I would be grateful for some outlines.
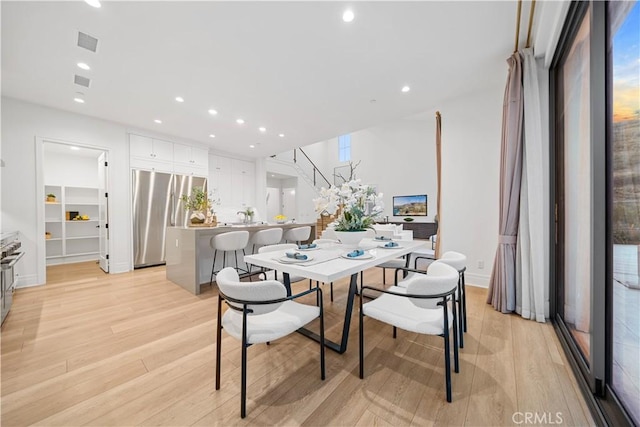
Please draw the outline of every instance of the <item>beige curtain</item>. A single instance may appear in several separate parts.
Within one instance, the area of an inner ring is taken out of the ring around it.
[[[438,221],[438,226],[436,234],[435,259],[439,259],[441,254],[441,229],[442,219],[440,205],[441,207],[441,115],[439,111],[436,114],[436,145],[437,179],[437,202],[436,213]]]
[[[503,116],[501,148],[500,189],[499,240],[491,277],[487,303],[492,304],[495,309],[504,313],[514,311],[516,304],[516,248],[519,220],[520,195],[522,174],[523,102],[522,69],[520,53],[516,52],[507,60],[509,68],[503,106]]]

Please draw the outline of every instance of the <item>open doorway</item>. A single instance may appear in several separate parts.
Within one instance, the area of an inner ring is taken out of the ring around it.
[[[295,219],[297,214],[297,206],[296,191],[298,183],[297,177],[287,175],[273,172],[267,172],[267,194],[266,198],[267,206],[267,217],[270,221],[274,220],[277,216],[284,216],[289,221]]]
[[[97,273],[101,270],[108,273],[109,269],[108,249],[109,245],[108,214],[108,152],[102,149],[64,142],[44,139],[38,142],[41,153],[40,175],[38,181],[38,204],[41,208],[39,225],[42,229],[42,249],[39,261],[43,264],[41,283],[46,283],[46,277],[50,269],[57,275],[74,270],[81,264],[85,270],[95,268]],[[73,265],[73,269],[64,266]]]

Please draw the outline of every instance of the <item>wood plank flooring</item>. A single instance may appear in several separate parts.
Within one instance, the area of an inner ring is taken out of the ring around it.
[[[44,426],[115,425],[175,426],[250,425],[361,426],[458,425],[481,426],[515,425],[514,412],[561,413],[563,425],[594,425],[551,324],[541,324],[497,312],[485,303],[486,289],[467,286],[469,327],[460,357],[460,374],[453,374],[453,403],[445,401],[442,339],[400,331],[394,341],[390,327],[368,318],[365,322],[365,380],[358,378],[358,346],[357,313],[354,309],[348,350],[343,356],[327,350],[327,380],[320,381],[318,345],[297,333],[271,344],[249,347],[247,419],[239,419],[240,343],[223,333],[222,389],[214,390],[216,290],[205,288],[197,297],[166,280],[163,266],[115,275],[104,275],[94,263],[49,267],[47,286],[18,290],[1,335],[1,425],[6,426],[40,425]],[[334,284],[335,301],[331,303],[325,286],[326,336],[336,341],[340,334],[348,284],[344,279]],[[364,273],[366,283],[382,283],[382,270],[375,268]],[[388,270],[387,283],[392,283],[392,272]],[[294,289],[304,290],[306,284],[300,283]]]

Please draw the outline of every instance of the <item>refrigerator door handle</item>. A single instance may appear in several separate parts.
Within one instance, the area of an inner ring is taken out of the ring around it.
[[[174,201],[175,195],[173,191],[170,196],[170,207],[171,205],[170,223],[171,227],[176,225],[175,216],[176,210],[175,199]]]

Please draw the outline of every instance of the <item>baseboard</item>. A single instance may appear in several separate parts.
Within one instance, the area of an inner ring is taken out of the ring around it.
[[[471,286],[479,287],[484,288],[488,288],[489,286],[490,276],[486,275],[482,275],[466,272],[465,273],[465,284]]]
[[[42,283],[38,283],[38,279],[37,274],[31,274],[33,275],[28,275],[18,276],[16,280],[16,289],[20,288],[24,288],[45,285]]]
[[[128,272],[132,270],[129,263],[127,262],[115,263],[111,263],[110,261],[109,268],[109,273],[111,274],[115,274]]]

